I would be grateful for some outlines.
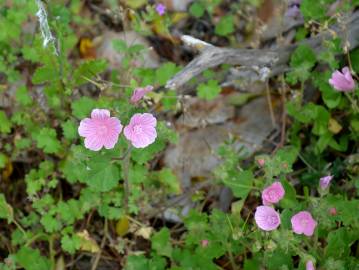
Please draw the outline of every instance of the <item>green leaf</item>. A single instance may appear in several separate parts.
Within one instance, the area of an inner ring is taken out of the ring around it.
[[[315,1],[311,0],[302,0],[301,2],[300,9],[302,14],[306,20],[314,19],[315,20],[319,20],[325,18],[327,10],[327,7],[326,2],[328,1],[323,0],[319,0]]]
[[[22,105],[30,105],[32,103],[32,99],[27,90],[26,86],[20,86],[16,91],[15,97],[17,102],[18,102]]]
[[[70,120],[66,121],[67,122],[62,123],[63,134],[65,138],[69,140],[73,140],[73,139],[77,138],[78,134],[78,127],[74,121]]]
[[[280,202],[281,207],[285,209],[286,208],[293,208],[298,205],[296,204],[298,203],[296,199],[296,192],[293,186],[283,177],[281,178],[281,182],[285,191],[285,195],[283,199]]]
[[[316,86],[318,87],[322,95],[322,98],[327,107],[331,109],[336,108],[340,104],[342,99],[342,95],[340,92],[336,91],[329,85],[328,81],[331,75],[329,71],[328,72],[322,73],[317,72],[313,72],[313,76],[315,85]]]
[[[0,133],[10,133],[11,129],[11,123],[8,119],[4,111],[0,110]]]
[[[230,187],[233,192],[234,196],[238,198],[246,198],[248,194],[251,190],[254,177],[251,171],[247,170],[248,171],[241,171],[236,174],[231,175],[227,178],[223,180],[224,184],[229,187]]]
[[[45,213],[47,214],[43,215],[40,221],[43,226],[44,226],[46,232],[52,233],[58,231],[61,227],[61,223],[57,220],[58,219],[49,213]]]
[[[58,79],[58,74],[56,68],[57,67],[45,65],[36,69],[36,70],[32,77],[32,82],[35,84],[40,84],[49,81],[54,81]]]
[[[127,257],[127,260],[125,270],[135,270],[144,269],[148,269],[148,259],[143,255],[131,255]]]
[[[295,84],[298,80],[303,82],[308,79],[310,75],[310,71],[314,66],[316,62],[316,57],[314,52],[310,46],[302,44],[298,46],[291,56],[290,65],[293,69],[292,71],[287,74],[287,79],[290,83]]]
[[[328,243],[328,244],[325,249],[325,253],[326,257],[340,258],[344,258],[348,256],[350,252],[350,248],[353,243],[358,239],[359,239],[359,235],[357,231],[351,231],[347,228],[342,227],[337,230],[329,232],[327,239]]]
[[[40,255],[40,254],[39,250],[30,248],[25,246],[24,246],[16,253],[15,258],[16,258],[16,262],[26,270],[47,270],[51,269],[51,264],[50,260]]]
[[[75,85],[76,86],[89,82],[87,79],[91,79],[98,74],[106,70],[108,64],[107,64],[106,60],[100,59],[102,60],[89,60],[81,64],[74,72],[74,77],[73,77]]]
[[[119,40],[113,40],[112,43],[112,47],[119,53],[123,53],[127,51],[128,49],[126,42],[123,40],[117,39]]]
[[[90,112],[95,108],[96,104],[94,100],[88,97],[85,96],[73,102],[71,106],[72,108],[72,114],[79,119],[82,119],[86,117],[90,117]]]
[[[158,173],[158,178],[162,185],[163,184],[168,189],[168,193],[177,194],[179,194],[181,190],[180,182],[179,181],[174,173],[168,168],[162,168]]]
[[[358,74],[359,74],[359,48],[357,48],[351,52],[350,55],[353,70]],[[358,4],[359,2],[359,0],[358,0]]]
[[[77,251],[76,250],[80,249],[81,245],[81,240],[77,235],[73,235],[72,237],[67,234],[61,238],[61,246],[63,250],[71,254],[73,254]]]
[[[189,10],[190,14],[198,18],[202,17],[204,15],[205,9],[201,3],[199,2],[195,2],[190,6]]]
[[[83,180],[87,185],[93,189],[101,192],[105,192],[109,191],[118,185],[120,178],[120,170],[117,164],[112,163],[110,158],[101,156],[97,156],[93,158],[88,162],[87,170],[87,174]]]
[[[49,128],[42,128],[37,135],[36,133],[34,139],[35,139],[39,148],[43,149],[45,153],[50,153],[48,154],[54,153],[58,153],[62,148],[60,143],[57,139],[57,135],[55,129]]]
[[[179,71],[179,67],[177,67],[174,63],[168,62],[170,63],[165,63],[158,68],[155,73],[156,81],[159,85],[163,85],[174,75]]]
[[[216,26],[215,27],[215,34],[222,36],[226,36],[234,32],[235,28],[234,27],[234,17],[231,15],[224,15],[226,16],[222,16],[220,20]]]
[[[206,100],[212,100],[217,97],[220,92],[221,92],[221,88],[218,84],[218,81],[214,80],[210,80],[206,83],[202,83],[198,86],[197,91],[197,96]]]
[[[267,269],[270,270],[289,269],[293,269],[292,260],[291,255],[282,251],[277,249],[275,252],[271,253],[268,252],[263,260],[264,264],[264,265],[268,267]]]
[[[8,223],[12,222],[13,218],[13,210],[11,206],[6,202],[6,198],[5,198],[4,194],[0,193],[0,219],[7,219]]]
[[[170,232],[168,228],[162,228],[159,232],[155,233],[151,239],[152,249],[159,255],[165,256],[171,258],[172,254],[172,246],[170,240]]]
[[[7,156],[5,154],[1,153],[0,154],[0,169],[4,168],[6,166],[7,160]]]

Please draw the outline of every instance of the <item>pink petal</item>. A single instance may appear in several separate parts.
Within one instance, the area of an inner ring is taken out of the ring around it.
[[[141,123],[144,125],[149,125],[155,127],[157,123],[157,122],[156,118],[151,114],[149,113],[143,113],[141,119]]]
[[[114,133],[110,135],[105,139],[104,143],[104,147],[107,149],[111,149],[114,148],[114,147],[118,140],[119,135],[115,133]]]
[[[110,117],[110,111],[105,109],[94,109],[91,114],[91,118],[96,119],[105,119]]]
[[[103,141],[98,138],[94,136],[92,137],[86,137],[85,140],[85,147],[93,151],[99,151],[103,146]]]
[[[93,120],[89,118],[84,118],[86,119],[81,120],[80,125],[78,129],[78,132],[80,136],[84,137],[93,135],[96,131],[96,126]]]
[[[124,130],[124,134],[127,139],[131,141],[134,139],[134,133],[132,127],[132,125],[129,125],[125,126]]]
[[[110,129],[114,131],[113,132],[120,134],[122,130],[123,127],[120,120],[119,119],[115,117],[111,117],[111,118],[107,120],[107,125],[112,128]]]
[[[280,217],[278,213],[271,207],[267,206],[258,206],[256,209],[255,215],[255,219],[256,223],[260,229],[267,231],[275,230],[280,224]]]

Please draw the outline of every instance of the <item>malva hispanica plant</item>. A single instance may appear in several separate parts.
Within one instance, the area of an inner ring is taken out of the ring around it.
[[[358,95],[359,50],[349,52],[336,37],[327,40],[327,50],[316,55],[309,46],[299,45],[290,59],[290,71],[283,77],[287,111],[291,118],[291,124],[287,131],[287,145],[272,154],[257,155],[254,162],[248,163],[248,157],[242,149],[237,151],[234,137],[219,147],[218,154],[223,161],[213,172],[213,183],[229,187],[235,198],[228,213],[215,209],[204,211],[202,207],[196,207],[183,217],[183,228],[179,235],[169,226],[151,224],[150,205],[159,199],[178,194],[181,189],[178,180],[169,168],[153,168],[153,162],[169,142],[176,143],[176,133],[167,127],[151,106],[150,96],[158,102],[156,106],[167,112],[176,109],[176,96],[174,90],[163,94],[157,90],[180,69],[173,63],[165,63],[155,70],[130,64],[141,60],[141,51],[145,49],[138,46],[130,46],[119,40],[113,42],[113,47],[126,56],[123,65],[125,75],[112,69],[107,80],[101,78],[108,66],[104,59],[73,60],[77,39],[72,25],[89,26],[94,23],[79,16],[80,1],[71,1],[68,7],[55,3],[48,3],[49,26],[57,42],[44,47],[42,35],[37,30],[35,35],[22,29],[23,23],[34,20],[37,7],[35,2],[18,0],[1,8],[1,25],[5,26],[0,38],[1,58],[0,70],[6,75],[6,85],[16,87],[12,109],[0,110],[1,153],[0,165],[3,169],[1,185],[0,204],[1,231],[0,240],[0,269],[49,270],[68,264],[81,254],[88,253],[96,259],[107,248],[124,258],[120,262],[122,269],[170,269],[174,270],[195,269],[270,269],[322,269],[331,270],[358,269],[359,262],[358,139],[359,124]],[[326,0],[316,1],[302,0],[299,7],[301,15],[308,23],[314,19],[322,29],[334,19],[327,16],[325,10],[333,1]],[[134,21],[134,29],[141,18],[147,18],[146,23],[156,20],[168,20],[168,12],[158,6],[151,6]],[[30,164],[24,168],[26,176],[13,183],[6,174],[15,163]],[[312,83],[321,96],[318,102],[305,102],[304,91],[307,83]],[[218,81],[211,79],[208,85],[212,85],[210,99],[203,86],[199,92],[209,100],[220,94]],[[220,34],[232,30],[232,20],[223,19],[217,28]],[[349,12],[357,3],[344,3],[337,12]],[[136,236],[149,244],[143,250],[133,243]],[[310,28],[303,27],[296,37],[310,32]],[[193,200],[203,203],[203,198],[193,196]],[[27,198],[14,200],[18,193]],[[96,88],[93,92],[87,90],[90,84]],[[192,4],[202,5],[206,2],[201,0]]]

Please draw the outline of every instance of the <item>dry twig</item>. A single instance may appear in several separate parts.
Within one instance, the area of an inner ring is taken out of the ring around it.
[[[299,44],[307,44],[318,54],[325,46],[324,41],[331,38],[335,35],[342,38],[344,44],[349,44],[348,48],[353,49],[359,45],[359,11],[355,11],[349,18],[341,20],[341,23],[334,25],[329,29],[314,37],[305,40],[297,44],[280,47],[272,50],[266,49],[244,49],[222,48],[214,46],[192,37],[184,36],[181,38],[187,45],[199,49],[200,54],[195,58],[185,67],[171,79],[166,83],[166,88],[173,89],[178,89],[192,78],[198,75],[203,71],[207,69],[216,67],[222,64],[238,65],[253,69],[258,71],[263,80],[267,79],[272,76],[280,74],[284,72],[288,69],[287,63],[292,53]],[[348,30],[343,32],[343,25]],[[269,67],[270,72],[267,72]]]

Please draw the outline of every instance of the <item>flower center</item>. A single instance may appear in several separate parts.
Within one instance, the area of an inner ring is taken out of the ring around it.
[[[107,135],[108,129],[106,125],[100,125],[97,130],[97,134],[100,136],[104,136],[106,133]]]
[[[137,133],[137,135],[142,133],[142,127],[139,125],[134,125],[133,130],[136,135]]]

